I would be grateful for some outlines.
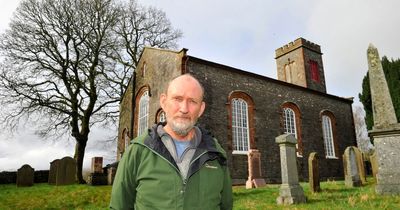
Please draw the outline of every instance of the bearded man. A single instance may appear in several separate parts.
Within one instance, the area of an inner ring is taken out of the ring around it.
[[[201,128],[195,126],[198,119],[203,113],[205,109],[204,94],[204,89],[198,80],[190,74],[185,74],[177,77],[170,82],[165,93],[160,95],[160,105],[166,114],[166,122],[155,125],[142,135],[134,139],[123,156],[119,164],[113,186],[110,205],[110,209],[128,209],[197,210],[232,209],[232,191],[231,180],[226,162],[226,154],[216,139],[212,137],[210,133]]]

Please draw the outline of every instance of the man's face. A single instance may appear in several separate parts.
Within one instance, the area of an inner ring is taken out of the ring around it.
[[[193,78],[189,76],[181,76],[172,81],[169,86],[166,94],[162,94],[160,98],[160,103],[166,115],[167,122],[167,126],[177,135],[183,137],[187,136],[190,131],[192,130],[198,119],[202,114],[205,108],[205,104],[202,100],[203,94],[200,84]]]

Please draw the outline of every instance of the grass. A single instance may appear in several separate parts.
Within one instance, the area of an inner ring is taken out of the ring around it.
[[[276,204],[276,199],[279,195],[279,185],[269,185],[262,188],[246,190],[243,186],[234,186],[234,209],[241,210],[250,210],[257,209],[261,210],[270,209],[294,209],[298,210],[307,209],[344,209],[348,210],[353,209],[377,209],[381,210],[388,209],[400,209],[400,196],[385,196],[375,195],[375,185],[372,178],[368,178],[368,184],[362,187],[352,188],[345,187],[343,181],[335,181],[321,182],[322,193],[312,193],[310,192],[308,183],[301,183],[307,198],[307,203],[303,204],[287,206],[280,206]],[[111,186],[96,186],[80,185],[58,186],[51,186],[47,184],[36,184],[32,187],[18,188],[14,185],[0,185],[0,209],[4,210],[11,209],[107,209],[110,197]]]

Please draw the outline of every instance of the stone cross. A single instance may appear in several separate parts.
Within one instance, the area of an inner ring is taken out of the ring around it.
[[[248,179],[246,182],[246,189],[262,187],[266,185],[265,181],[262,177],[261,172],[261,159],[260,157],[261,155],[259,151],[255,149],[250,149],[249,153],[248,154],[248,170],[249,174]]]
[[[16,183],[17,187],[25,187],[32,186],[34,182],[34,170],[30,165],[26,164],[25,163],[17,172],[17,178]]]
[[[276,201],[280,205],[284,204],[288,204],[305,203],[306,199],[304,192],[302,188],[299,184],[297,165],[296,145],[297,141],[293,134],[285,134],[278,136],[275,140],[278,145],[279,143],[280,151],[281,169],[282,183],[280,189],[280,194]]]
[[[315,152],[311,152],[308,159],[309,175],[309,182],[310,188],[312,192],[319,192],[321,191],[320,186],[319,169],[318,160],[319,158],[317,153]]]
[[[369,133],[370,137],[374,139],[375,148],[378,165],[378,172],[376,176],[376,185],[375,189],[377,194],[392,195],[400,195],[400,133],[400,125],[397,120],[390,95],[377,49],[370,43],[367,53],[369,68],[368,72],[369,76],[373,111],[374,124],[373,128]]]

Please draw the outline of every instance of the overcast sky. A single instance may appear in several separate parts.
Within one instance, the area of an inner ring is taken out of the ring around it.
[[[378,48],[381,58],[384,54],[390,58],[400,58],[400,11],[400,1],[396,0],[379,1],[375,0],[279,0],[255,0],[249,1],[233,0],[138,0],[141,5],[154,6],[164,11],[174,27],[183,31],[184,37],[179,43],[180,48],[188,48],[189,55],[270,77],[276,79],[275,49],[280,47],[300,37],[304,38],[321,46],[327,89],[327,93],[343,97],[354,97],[355,104],[359,106],[358,94],[361,90],[362,77],[367,73],[367,62],[366,51],[370,42]],[[73,141],[49,142],[42,141],[32,136],[30,131],[14,137],[0,139],[0,171],[19,168],[23,163],[29,163],[36,169],[48,169],[48,162],[56,158],[60,158],[65,155],[74,155]],[[0,33],[3,33],[19,1],[0,0]],[[102,155],[106,152],[91,146],[99,143],[94,139],[90,139],[84,167],[91,167],[88,159],[96,155]]]

